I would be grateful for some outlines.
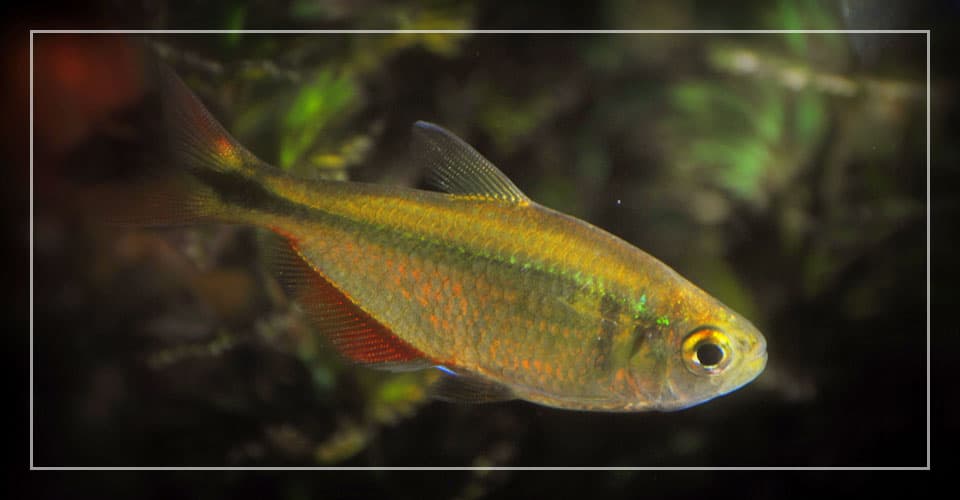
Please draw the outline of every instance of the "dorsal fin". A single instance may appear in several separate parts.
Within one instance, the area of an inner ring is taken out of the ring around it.
[[[412,151],[415,159],[425,164],[429,169],[428,181],[441,190],[454,194],[486,197],[490,199],[525,205],[530,203],[529,198],[495,166],[469,145],[451,132],[437,125],[423,121],[417,121],[413,127],[413,136]]]
[[[424,354],[398,337],[390,330],[361,309],[306,262],[298,250],[294,240],[271,234],[264,234],[261,239],[268,266],[284,288],[297,302],[321,333],[327,336],[338,351],[350,360],[373,368],[394,371],[408,371],[426,368],[435,365]]]

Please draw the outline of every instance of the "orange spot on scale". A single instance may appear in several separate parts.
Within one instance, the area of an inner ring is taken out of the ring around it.
[[[434,329],[439,329],[440,325],[440,321],[438,317],[434,314],[431,314],[429,317],[430,322]]]
[[[625,369],[621,368],[616,371],[615,376],[615,382],[620,383],[624,382],[625,376]]]
[[[534,360],[533,363],[535,370],[539,372],[542,371],[542,364],[540,360]]]
[[[523,359],[521,363],[523,367],[525,370],[529,370],[530,368],[530,364],[529,360],[525,359]]]
[[[544,362],[544,371],[547,375],[551,375],[552,373],[552,368],[549,362]]]
[[[457,282],[450,282],[449,280],[445,282],[449,284],[448,288],[450,291],[449,306],[452,312],[455,305],[458,307],[461,317],[466,317],[467,311],[467,305],[465,297],[463,295],[463,288],[461,284]]]
[[[451,317],[454,315],[453,304],[448,300],[444,301],[438,292],[434,295],[435,302],[438,306],[442,307],[445,317]]]

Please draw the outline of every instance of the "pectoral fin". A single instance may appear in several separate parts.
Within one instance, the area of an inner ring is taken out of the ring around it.
[[[475,375],[457,373],[457,375],[445,375],[429,387],[428,392],[431,398],[443,401],[475,404],[511,400],[516,398],[511,389],[506,386]]]

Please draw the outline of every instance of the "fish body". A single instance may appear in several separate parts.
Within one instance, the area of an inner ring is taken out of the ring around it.
[[[766,365],[765,339],[749,322],[642,250],[596,227],[533,202],[479,153],[444,129],[421,121],[414,126],[415,150],[443,192],[349,182],[299,180],[262,162],[237,143],[210,115],[175,75],[164,75],[163,91],[173,147],[188,173],[161,196],[144,196],[145,213],[163,222],[207,220],[254,225],[270,229],[282,239],[275,252],[275,269],[316,324],[348,358],[375,368],[401,370],[440,367],[445,373],[433,392],[440,399],[481,402],[517,398],[557,408],[608,411],[671,410],[691,406],[736,389],[756,377]],[[174,210],[157,211],[177,198]]]

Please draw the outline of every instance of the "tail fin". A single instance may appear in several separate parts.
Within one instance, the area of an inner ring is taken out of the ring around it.
[[[235,186],[238,180],[256,182],[257,171],[266,165],[237,142],[217,121],[174,71],[157,61],[151,69],[159,85],[159,99],[163,120],[161,136],[162,165],[146,179],[100,186],[84,190],[79,201],[99,219],[110,223],[126,225],[170,225],[189,224],[207,221],[236,222],[237,210],[226,198],[221,186]]]
[[[196,96],[172,70],[165,66],[158,67],[160,83],[160,93],[165,125],[173,158],[180,166],[192,170],[211,170],[224,173],[231,172],[252,175],[263,162],[237,142],[208,111]]]
[[[187,225],[212,221],[231,222],[229,209],[211,188],[186,173],[181,172],[176,174],[130,182],[102,183],[92,187],[65,186],[59,190],[71,199],[68,203],[101,222],[113,225],[130,226],[164,226]]]

